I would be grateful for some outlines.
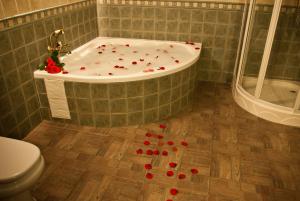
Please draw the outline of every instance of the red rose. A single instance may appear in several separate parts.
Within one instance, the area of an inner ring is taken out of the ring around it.
[[[188,146],[188,143],[186,141],[182,141],[181,144],[181,145],[186,146]]]
[[[149,170],[152,169],[152,165],[150,164],[145,164],[144,168],[145,166],[145,169]]]
[[[170,189],[170,194],[173,195],[177,195],[178,194],[178,190],[174,188]]]
[[[171,162],[170,161],[169,165],[171,168],[175,168],[177,165],[177,163]]]
[[[152,179],[153,178],[153,174],[151,173],[147,173],[146,176],[147,179]]]
[[[182,173],[178,175],[178,178],[181,179],[185,179],[186,177],[186,175]]]
[[[191,173],[194,174],[198,174],[198,170],[194,168],[192,170],[191,168]]]
[[[137,154],[142,154],[143,152],[143,150],[141,149],[139,149],[137,150],[136,151]]]
[[[166,127],[166,125],[162,124],[160,124],[159,127],[163,129],[167,128]]]
[[[146,135],[147,137],[151,137],[153,135],[151,133],[147,132]]]
[[[153,151],[151,150],[147,150],[146,153],[148,155],[153,155]]]
[[[154,156],[155,155],[159,155],[160,151],[159,153],[159,149],[158,151],[157,149],[153,151]]]
[[[53,60],[53,59],[49,57],[47,60],[47,66],[55,66],[56,64]]]
[[[144,145],[150,145],[150,142],[148,141],[144,141]]]
[[[167,144],[171,146],[172,145],[174,145],[174,142],[172,141],[168,141]]]
[[[167,176],[171,177],[172,176],[174,175],[174,172],[170,170],[168,171],[167,172]]]
[[[168,152],[167,151],[163,151],[162,154],[164,156],[168,156]]]
[[[49,73],[52,74],[56,74],[61,72],[61,68],[54,65],[55,66],[47,66],[45,70]]]

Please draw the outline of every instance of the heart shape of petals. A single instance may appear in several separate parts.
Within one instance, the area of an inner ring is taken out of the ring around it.
[[[148,141],[144,141],[144,145],[150,145],[150,142]]]
[[[163,135],[158,135],[157,138],[159,139],[163,139],[164,138]]]
[[[177,152],[178,151],[177,147],[174,147],[172,148],[173,152]]]
[[[164,144],[164,142],[160,142],[162,141],[158,142],[158,146],[163,146]]]
[[[174,145],[174,142],[172,141],[168,141],[167,144],[170,145]]]
[[[170,162],[169,165],[171,168],[175,168],[177,165],[178,164],[174,162]]]
[[[159,124],[161,125],[159,126],[160,128],[165,129],[166,127],[167,126],[163,124]]]
[[[170,188],[170,194],[173,195],[177,195],[178,194],[178,190],[176,188],[172,188],[171,190]]]
[[[151,137],[153,135],[151,133],[147,132],[146,135],[147,137]]]

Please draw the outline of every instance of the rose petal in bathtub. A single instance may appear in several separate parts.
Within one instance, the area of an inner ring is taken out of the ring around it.
[[[196,47],[195,50],[200,50],[200,48],[198,47]]]
[[[68,74],[69,72],[65,70],[64,71],[63,69],[62,74]]]
[[[113,49],[112,53],[116,53],[115,49],[114,51]]]
[[[135,61],[133,61],[132,64],[135,65],[138,63]]]
[[[143,62],[145,60],[141,58],[140,61]]]
[[[102,54],[101,50],[99,53],[98,51],[98,54]]]
[[[171,45],[170,44],[170,48],[173,48],[175,46]]]
[[[156,70],[165,70],[165,67],[160,67]]]
[[[160,57],[158,56],[154,57],[157,59]]]
[[[134,52],[133,50],[133,53],[137,53],[139,52],[135,50]]]
[[[80,70],[86,70],[86,67],[80,67]]]
[[[163,50],[164,53],[168,53],[168,51],[167,50]]]
[[[153,63],[150,62],[146,64],[148,65],[146,66],[149,66]]]
[[[120,58],[117,60],[121,61],[124,59]]]
[[[175,60],[176,63],[179,63],[179,60]]]
[[[113,75],[113,73],[108,73],[108,75]]]
[[[124,45],[128,47],[129,47],[129,44]]]

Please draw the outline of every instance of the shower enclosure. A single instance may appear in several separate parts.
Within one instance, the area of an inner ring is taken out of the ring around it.
[[[245,4],[245,9],[240,41],[233,82],[233,95],[235,100],[242,108],[255,115],[264,119],[283,124],[300,127],[300,15],[299,0],[284,1],[282,0],[250,0],[250,2]]]

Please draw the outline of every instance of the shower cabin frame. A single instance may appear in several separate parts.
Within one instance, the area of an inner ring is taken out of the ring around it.
[[[291,108],[275,104],[261,99],[261,93],[267,70],[271,51],[279,17],[282,3],[282,0],[275,0],[268,32],[258,76],[257,79],[254,95],[251,94],[243,88],[241,80],[243,79],[244,71],[248,54],[249,44],[251,36],[251,31],[254,21],[253,19],[256,5],[256,0],[250,0],[248,11],[246,14],[246,5],[245,7],[244,18],[246,18],[246,24],[242,27],[241,36],[244,31],[244,36],[240,38],[240,42],[238,51],[238,55],[236,62],[233,83],[232,88],[233,96],[238,105],[249,112],[261,118],[274,122],[287,125],[293,126],[300,127],[300,89],[298,90],[295,102],[293,107]]]

